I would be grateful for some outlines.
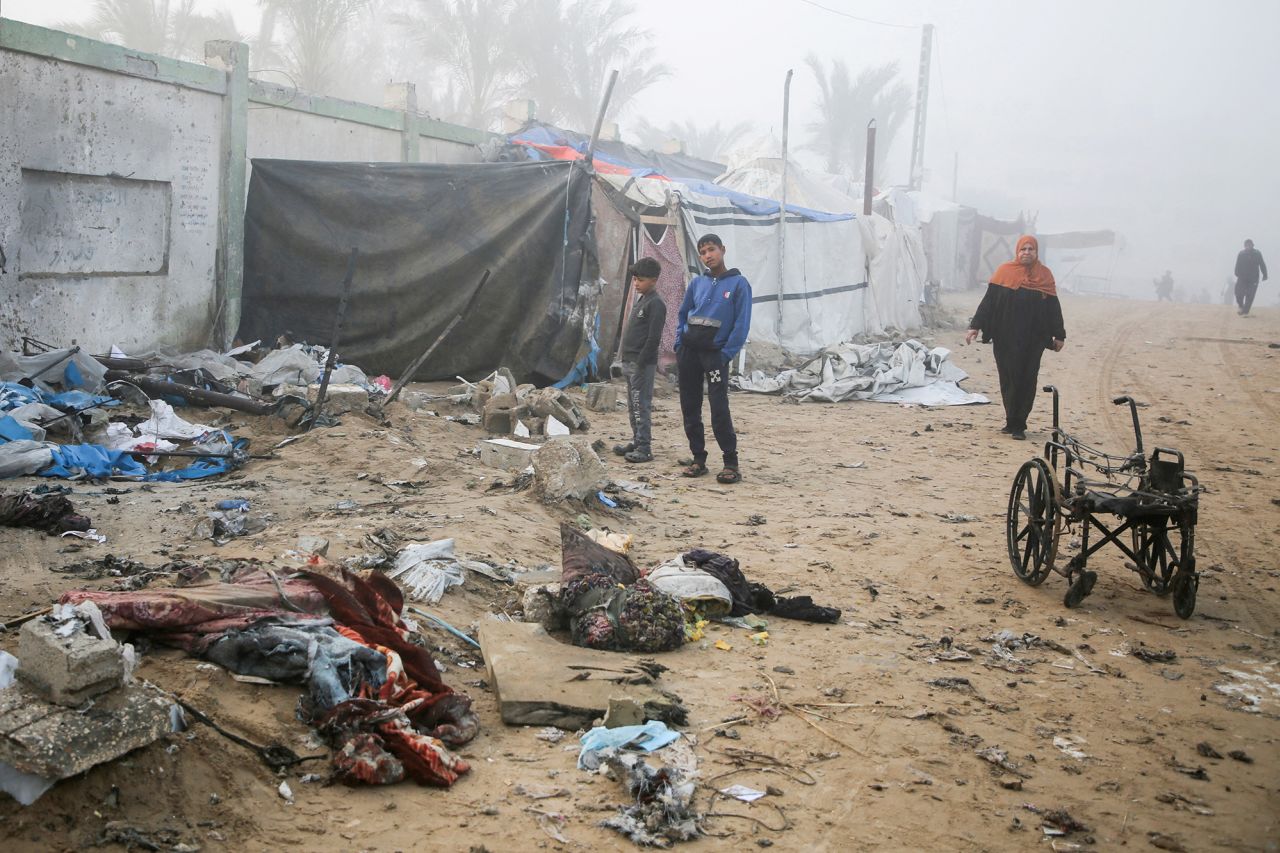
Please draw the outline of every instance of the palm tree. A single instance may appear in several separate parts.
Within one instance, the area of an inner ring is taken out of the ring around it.
[[[137,50],[183,59],[202,60],[204,55],[204,41],[216,39],[241,40],[228,10],[222,8],[209,15],[196,12],[196,0],[96,0],[91,17],[84,22],[68,22],[55,25],[59,29],[118,44]]]
[[[809,124],[811,147],[825,155],[827,171],[835,173],[848,172],[861,177],[865,167],[865,139],[867,122],[876,119],[877,137],[875,170],[878,174],[895,137],[908,116],[912,101],[911,91],[897,76],[897,63],[862,70],[854,80],[843,60],[832,60],[830,73],[816,55],[810,54],[805,60],[817,79],[820,94],[816,104],[821,118]]]
[[[288,32],[279,49],[287,69],[299,88],[316,93],[327,92],[340,78],[340,74],[346,65],[347,37],[349,26],[359,13],[369,6],[370,0],[277,0],[268,7],[277,7]]]
[[[620,71],[605,119],[620,115],[637,94],[671,73],[665,65],[645,61],[652,49],[653,33],[640,27],[623,25],[623,20],[633,15],[636,8],[627,0],[572,0],[567,5],[559,0],[520,0],[512,17],[520,37],[515,49],[518,63],[518,93],[537,102],[538,116],[583,132],[592,129],[610,69]]]
[[[489,126],[511,93],[511,83],[515,65],[510,43],[510,17],[514,4],[513,0],[418,0],[417,14],[399,16],[398,21],[408,36],[425,54],[425,59],[439,69],[443,78],[442,90],[448,93],[448,100],[463,103],[463,114],[457,117],[473,127],[484,128]]]
[[[683,144],[685,153],[691,156],[723,163],[737,141],[750,132],[753,126],[751,122],[743,121],[723,128],[719,121],[709,126],[699,126],[690,120],[682,123],[670,122],[664,127],[655,126],[642,118],[636,123],[635,132],[643,148],[658,149],[671,140],[680,140]]]

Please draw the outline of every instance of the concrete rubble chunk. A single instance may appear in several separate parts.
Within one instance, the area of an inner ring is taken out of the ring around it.
[[[296,545],[296,550],[306,554],[314,554],[322,557],[327,555],[329,544],[329,539],[319,536],[304,534],[298,537]]]
[[[45,701],[28,687],[21,683],[0,691],[0,761],[22,772],[51,780],[67,778],[153,742],[169,731],[171,700],[153,688],[141,685],[118,688],[96,698],[87,710],[79,711]]]
[[[644,706],[627,696],[610,696],[608,707],[602,723],[607,728],[614,728],[645,724]]]
[[[570,498],[581,500],[603,488],[609,482],[608,471],[595,452],[589,439],[582,436],[559,436],[548,439],[532,456],[535,487],[546,502],[555,502]]]
[[[480,459],[481,463],[490,467],[511,471],[522,471],[532,463],[533,456],[540,446],[508,439],[487,439],[481,441],[479,445]]]
[[[567,612],[560,602],[561,588],[560,583],[547,583],[526,587],[522,597],[523,621],[538,624],[546,630],[551,631],[567,629],[568,625]]]
[[[34,619],[24,624],[20,633],[18,658],[21,662],[17,672],[18,677],[51,702],[73,707],[81,705],[86,700],[117,687],[123,682],[125,670],[121,647],[114,640],[98,638],[78,630],[65,637],[57,635],[55,625],[44,619]]]
[[[650,683],[626,683],[630,681],[653,681],[639,658],[615,652],[587,649],[560,642],[535,623],[482,621],[478,634],[488,672],[488,679],[495,689],[503,722],[512,725],[553,726],[570,731],[590,727],[592,721],[603,716],[614,698],[632,700],[643,709],[644,718],[678,723],[684,711],[678,698]]]
[[[611,383],[603,382],[601,383],[591,383],[586,385],[585,404],[590,411],[609,412],[615,411],[618,397],[618,388]]]
[[[554,417],[574,431],[581,431],[589,428],[589,422],[569,395],[562,390],[553,388],[544,388],[529,393],[523,401],[529,408],[532,414],[545,418]]]
[[[325,413],[332,415],[340,415],[355,410],[361,410],[369,404],[369,393],[360,386],[352,384],[332,384],[327,387],[324,408]],[[307,393],[308,400],[314,403],[319,392],[319,384],[308,386]]]

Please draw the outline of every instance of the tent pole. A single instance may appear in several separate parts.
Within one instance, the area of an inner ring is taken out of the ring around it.
[[[600,134],[609,103],[619,72],[615,68],[610,73],[595,123],[586,155],[586,161],[589,168],[593,168],[594,153]]]
[[[776,322],[776,331],[780,344],[782,335],[782,323],[785,283],[785,235],[788,169],[789,89],[794,71],[789,69],[785,77],[782,125],[782,140],[781,151],[782,157],[778,249],[779,263],[778,306]]]
[[[865,151],[864,178],[864,195],[863,212],[864,216],[870,216],[872,211],[876,131],[876,121],[874,117],[867,122]]]

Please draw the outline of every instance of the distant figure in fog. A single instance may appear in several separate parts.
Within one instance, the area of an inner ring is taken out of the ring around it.
[[[1159,301],[1173,301],[1174,281],[1170,271],[1167,269],[1162,277],[1154,280],[1155,287]]]
[[[1002,264],[993,274],[986,293],[970,323],[964,341],[971,344],[981,332],[983,342],[992,342],[1007,421],[1001,431],[1018,440],[1024,440],[1027,421],[1037,390],[1039,367],[1044,350],[1062,351],[1066,337],[1061,309],[1052,272],[1038,258],[1038,243],[1034,237],[1025,234],[1017,241],[1015,260]]]
[[[1268,280],[1268,271],[1261,253],[1255,248],[1252,240],[1246,239],[1244,243],[1244,249],[1238,253],[1234,273],[1236,278],[1235,295],[1239,315],[1246,316],[1250,312],[1259,283],[1259,274],[1262,281]]]

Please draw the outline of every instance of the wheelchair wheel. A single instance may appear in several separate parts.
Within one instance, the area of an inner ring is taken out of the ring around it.
[[[1042,459],[1032,459],[1021,466],[1016,475],[1011,489],[1007,513],[1007,535],[1008,551],[1013,571],[1019,579],[1031,586],[1037,586],[1047,578],[1053,567],[1057,552],[1059,532],[1059,506],[1057,485],[1051,470]]]
[[[1194,527],[1187,522],[1174,517],[1161,517],[1136,524],[1133,529],[1133,550],[1139,559],[1138,571],[1145,588],[1162,597],[1170,591],[1172,581],[1181,569],[1194,570]]]
[[[1174,576],[1170,585],[1172,594],[1175,613],[1182,619],[1190,618],[1195,609],[1198,586],[1198,575],[1188,570],[1181,570]]]

